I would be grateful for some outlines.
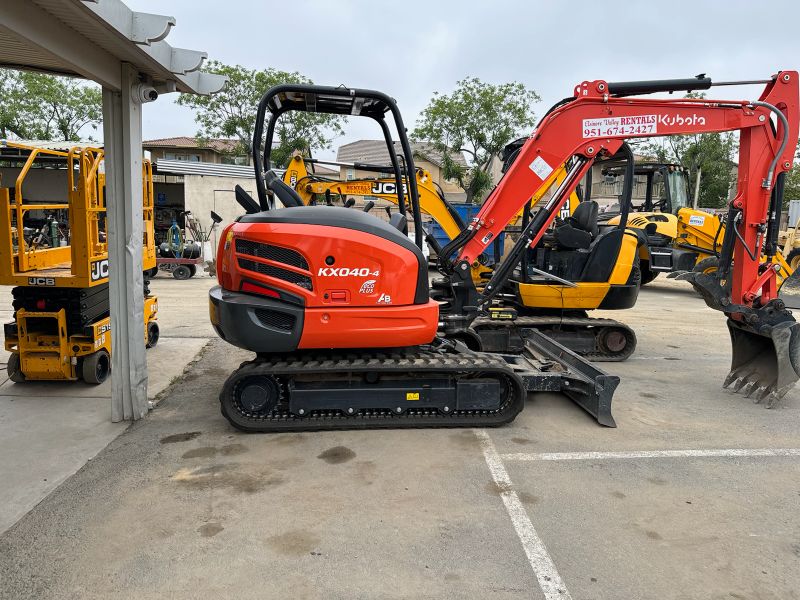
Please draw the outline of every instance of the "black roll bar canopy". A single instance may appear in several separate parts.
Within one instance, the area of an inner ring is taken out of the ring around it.
[[[400,111],[393,99],[384,93],[374,90],[301,84],[281,84],[268,89],[259,102],[253,137],[252,151],[259,204],[262,210],[270,210],[270,204],[267,191],[267,174],[272,168],[270,157],[276,122],[282,114],[292,111],[367,117],[376,121],[382,130],[394,173],[398,198],[398,208],[401,214],[406,213],[406,202],[403,182],[404,174],[415,173],[413,157]],[[418,191],[415,177],[407,177],[409,202],[415,226],[415,244],[422,249],[423,233]],[[401,166],[386,117],[389,113],[392,117],[402,150],[404,164]],[[267,120],[267,110],[270,114]]]

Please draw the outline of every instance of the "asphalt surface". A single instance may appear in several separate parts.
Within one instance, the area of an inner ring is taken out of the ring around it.
[[[719,387],[728,367],[729,345],[723,317],[707,308],[685,283],[657,281],[644,289],[634,310],[601,314],[624,320],[636,330],[640,345],[631,360],[603,366],[623,379],[613,402],[618,429],[602,429],[564,397],[548,394],[531,395],[525,410],[511,426],[486,431],[509,480],[499,484],[478,433],[471,430],[339,432],[247,436],[232,430],[218,412],[217,394],[223,380],[248,355],[215,340],[146,420],[137,422],[0,538],[0,598],[376,598],[787,599],[800,598],[800,455],[800,437],[800,394],[794,390],[777,409],[767,410]],[[661,455],[659,451],[688,451],[683,456]]]

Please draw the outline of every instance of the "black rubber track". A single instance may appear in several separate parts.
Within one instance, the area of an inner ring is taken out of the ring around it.
[[[618,362],[623,361],[630,357],[635,350],[637,343],[635,332],[628,326],[618,321],[611,319],[580,317],[534,316],[520,316],[512,321],[494,320],[486,318],[480,318],[473,322],[472,327],[477,331],[483,329],[518,328],[516,329],[534,328],[547,335],[557,330],[567,331],[584,329],[594,332],[596,345],[598,351],[590,353],[583,352],[570,348],[585,359],[595,362]],[[619,352],[614,352],[603,348],[598,338],[611,330],[617,330],[627,338],[625,348]]]
[[[486,353],[467,351],[445,353],[424,349],[403,352],[300,353],[262,357],[242,364],[226,381],[220,394],[221,412],[235,428],[249,432],[278,432],[347,429],[481,427],[497,427],[511,422],[523,408],[526,396],[524,384],[502,358]],[[500,408],[493,410],[460,410],[445,414],[433,408],[408,409],[400,415],[386,409],[361,409],[351,416],[338,409],[315,411],[302,417],[289,412],[284,397],[282,403],[267,415],[249,414],[235,401],[237,385],[245,378],[258,375],[275,378],[281,385],[285,396],[292,379],[299,376],[320,378],[329,373],[334,379],[350,373],[359,377],[364,373],[391,374],[394,378],[405,376],[412,383],[416,374],[452,376],[458,378],[491,377],[503,382],[507,395]]]

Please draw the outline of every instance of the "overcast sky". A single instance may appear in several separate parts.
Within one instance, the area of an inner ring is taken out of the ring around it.
[[[657,2],[606,0],[601,1],[472,1],[295,0],[289,3],[258,0],[125,0],[133,10],[172,15],[178,22],[166,39],[174,46],[207,51],[209,58],[257,69],[270,67],[303,73],[318,84],[373,88],[389,93],[397,100],[409,130],[435,90],[448,93],[459,79],[472,75],[491,83],[520,81],[543,97],[536,109],[538,117],[556,101],[570,94],[574,85],[586,79],[625,80],[689,77],[704,72],[717,81],[765,78],[779,69],[800,69],[800,1],[674,0]],[[191,109],[175,105],[176,95],[168,95],[144,108],[144,139],[195,134],[197,129]],[[335,141],[334,146],[356,139],[381,137],[376,124],[359,125],[352,118],[348,135]],[[755,98],[757,87],[711,90],[714,98]]]

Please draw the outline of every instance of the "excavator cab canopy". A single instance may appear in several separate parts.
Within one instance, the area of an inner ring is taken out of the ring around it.
[[[271,88],[266,92],[259,103],[252,145],[259,208],[264,211],[275,207],[269,196],[277,197],[286,206],[301,206],[303,203],[296,191],[286,184],[274,173],[272,161],[273,142],[277,121],[284,114],[292,111],[372,118],[379,124],[385,140],[398,193],[398,215],[395,224],[400,229],[405,228],[405,219],[407,200],[414,220],[415,242],[420,249],[423,245],[423,229],[412,152],[400,111],[395,101],[389,95],[374,90],[300,84],[282,84]],[[395,135],[400,143],[401,155],[398,154],[388,120],[393,122]]]

